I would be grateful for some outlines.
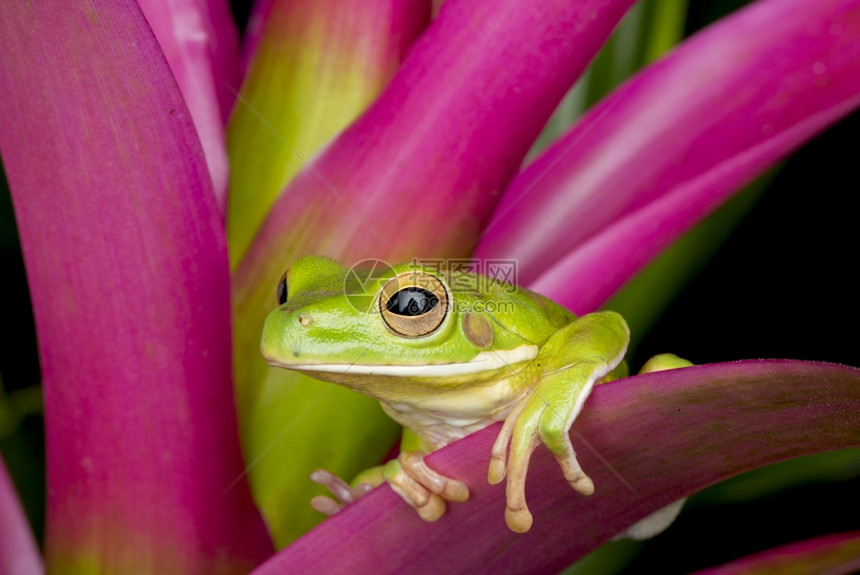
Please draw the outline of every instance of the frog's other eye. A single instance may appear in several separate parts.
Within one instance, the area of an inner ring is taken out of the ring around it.
[[[379,303],[383,319],[389,329],[396,334],[406,337],[415,338],[428,335],[437,329],[444,321],[448,308],[448,293],[439,278],[423,272],[407,272],[388,281],[381,291]]]
[[[279,305],[283,305],[287,300],[288,296],[287,285],[287,276],[288,272],[284,272],[278,284],[277,289],[277,298]]]

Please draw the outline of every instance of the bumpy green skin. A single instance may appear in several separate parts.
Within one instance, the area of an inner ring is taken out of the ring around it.
[[[312,256],[297,260],[287,275],[288,300],[267,317],[260,349],[270,363],[345,386],[379,399],[387,413],[417,435],[417,447],[429,452],[495,421],[506,421],[493,452],[489,478],[494,484],[508,477],[508,524],[516,531],[526,531],[532,523],[524,499],[524,483],[530,455],[539,440],[557,457],[566,477],[575,490],[588,495],[594,487],[576,462],[567,432],[593,385],[609,375],[620,363],[630,338],[626,322],[615,312],[601,312],[579,317],[540,295],[505,284],[484,282],[480,289],[456,289],[477,284],[475,275],[462,273],[441,278],[435,269],[413,264],[396,265],[380,277],[364,280],[363,291],[356,290],[349,269],[330,259]],[[404,337],[389,329],[379,310],[379,293],[390,278],[411,270],[438,276],[447,290],[449,306],[440,326],[424,337]],[[396,463],[385,471],[385,479],[422,513],[421,505],[391,478],[402,472]],[[491,341],[476,339],[466,318],[492,332]],[[421,516],[433,520],[433,512]]]
[[[527,344],[542,345],[558,328],[575,320],[573,314],[542,296],[520,289],[512,293],[509,285],[493,285],[483,292],[456,292],[452,294],[451,311],[441,327],[426,337],[410,339],[394,336],[386,326],[380,314],[357,309],[351,302],[361,302],[358,296],[344,296],[345,279],[349,269],[328,258],[310,256],[298,260],[290,269],[288,275],[288,301],[272,312],[266,319],[261,346],[263,356],[286,367],[311,362],[338,364],[394,365],[441,364],[468,361],[489,348],[476,346],[463,334],[462,317],[465,312],[492,303],[496,312],[482,312],[494,328],[493,349],[508,350]],[[377,295],[387,280],[404,271],[423,270],[433,273],[432,269],[418,265],[405,264],[392,267],[382,278],[370,280],[364,289],[367,294]],[[348,374],[337,383],[375,396],[384,402],[393,400],[389,390],[383,390],[376,396],[374,383],[351,379]],[[438,389],[477,383],[469,378],[430,378],[425,385]],[[511,374],[507,368],[479,375],[485,379]],[[313,325],[302,327],[298,321],[300,314],[313,317]],[[409,385],[409,393],[423,393]],[[317,373],[311,373],[316,378],[327,379]],[[399,381],[399,390],[407,382]],[[367,308],[377,310],[372,302]]]

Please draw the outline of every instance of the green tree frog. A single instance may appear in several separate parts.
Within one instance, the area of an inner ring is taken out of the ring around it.
[[[526,532],[532,523],[524,491],[530,456],[540,441],[554,455],[572,489],[587,496],[595,487],[578,463],[568,433],[594,384],[625,375],[622,360],[630,338],[627,324],[618,313],[602,311],[578,317],[547,298],[505,282],[466,272],[440,271],[437,267],[413,263],[362,273],[320,256],[307,256],[296,261],[278,284],[278,306],[266,318],[261,344],[262,354],[271,365],[295,370],[315,378],[344,386],[378,399],[386,413],[405,427],[399,458],[361,474],[350,486],[324,471],[315,472],[312,479],[329,487],[343,505],[384,480],[428,522],[441,518],[448,502],[467,501],[469,489],[462,481],[439,474],[425,464],[423,455],[495,422],[504,422],[491,452],[488,479],[492,485],[507,479],[505,520],[513,532]],[[689,364],[669,355],[650,361],[650,370]],[[342,506],[329,498],[314,498],[314,507],[331,514]]]

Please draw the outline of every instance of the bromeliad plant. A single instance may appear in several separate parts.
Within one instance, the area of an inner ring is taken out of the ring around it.
[[[537,452],[530,476],[535,526],[527,536],[512,535],[500,519],[502,493],[483,484],[493,429],[483,430],[429,457],[436,470],[466,479],[474,496],[436,525],[423,525],[388,489],[379,489],[289,546],[311,523],[309,471],[320,466],[345,476],[380,460],[397,433],[371,400],[266,366],[257,352],[262,321],[283,270],[300,255],[320,253],[348,262],[375,256],[391,261],[421,257],[517,258],[521,282],[581,313],[595,309],[648,262],[760,172],[860,104],[860,0],[762,0],[702,32],[611,94],[524,170],[518,168],[545,121],[633,1],[447,1],[431,23],[429,3],[262,1],[254,8],[243,61],[235,48],[235,31],[223,3],[188,0],[162,5],[124,2],[3,4],[0,25],[1,152],[12,191],[36,317],[44,384],[48,471],[47,565],[51,572],[240,573],[259,565],[272,553],[269,533],[282,550],[258,572],[445,570],[552,571],[572,562],[657,508],[743,470],[786,458],[860,444],[860,371],[840,366],[783,361],[719,364],[627,378],[596,390],[576,428],[594,449],[578,449],[599,490],[586,501],[570,492],[549,459]],[[32,549],[0,547],[4,560],[38,568]],[[2,530],[19,535],[27,528],[4,508]],[[600,454],[626,481],[621,482],[591,454]],[[226,151],[221,136],[230,106]]]

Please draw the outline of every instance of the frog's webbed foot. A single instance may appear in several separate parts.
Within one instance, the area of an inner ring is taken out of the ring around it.
[[[579,465],[568,434],[569,424],[547,404],[545,400],[532,392],[516,406],[506,419],[493,447],[488,476],[489,483],[494,484],[501,482],[507,475],[507,505],[505,514],[506,522],[512,531],[523,533],[529,531],[533,520],[525,500],[525,484],[529,461],[539,438],[556,458],[566,479],[573,489],[583,495],[591,495],[594,491],[594,484]]]
[[[317,469],[309,475],[312,481],[329,489],[336,499],[322,495],[314,497],[311,501],[311,506],[316,510],[329,516],[334,514],[372,490],[376,486],[369,483],[360,483],[354,488],[339,477],[330,472],[323,469]]]
[[[420,517],[426,521],[436,521],[445,513],[446,501],[461,502],[469,499],[469,488],[461,481],[449,478],[430,469],[424,461],[424,454],[419,451],[408,451],[401,453],[397,459],[388,462],[383,469],[383,476],[395,492],[417,511]]]
[[[525,500],[525,482],[530,458],[540,439],[557,460],[567,481],[574,490],[583,495],[594,493],[594,484],[579,465],[569,436],[570,428],[595,384],[613,371],[619,363],[627,346],[629,331],[625,322],[618,314],[606,311],[584,316],[556,331],[542,346],[538,355],[525,373],[529,380],[522,379],[529,390],[509,412],[493,448],[488,477],[490,484],[500,483],[507,475],[507,495],[506,521],[511,530],[521,533],[530,530],[532,517]]]

